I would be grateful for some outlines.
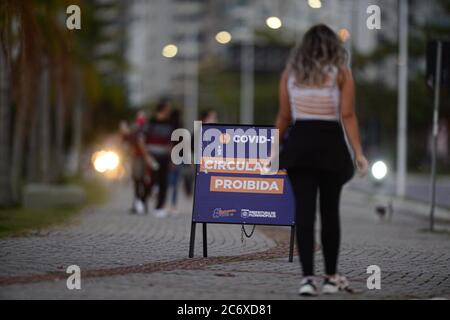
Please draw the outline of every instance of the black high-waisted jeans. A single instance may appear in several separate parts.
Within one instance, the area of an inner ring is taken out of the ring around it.
[[[317,196],[319,195],[320,214],[321,226],[321,241],[325,264],[325,271],[327,275],[334,275],[337,271],[337,266],[340,242],[340,225],[339,210],[340,196],[343,184],[340,175],[334,172],[320,169],[293,168],[288,170],[288,175],[294,192],[296,207],[296,229],[297,241],[300,259],[304,276],[310,276],[314,275],[315,220],[316,212]]]
[[[319,195],[321,223],[321,239],[325,263],[325,274],[332,275],[336,273],[340,242],[340,229],[339,208],[340,196],[343,185],[350,180],[354,173],[353,162],[346,143],[344,133],[340,123],[334,121],[302,120],[295,122],[283,146],[280,156],[281,166],[287,170],[293,190],[296,208],[296,228],[299,253],[304,275],[309,276],[314,274],[314,230],[317,199]]]

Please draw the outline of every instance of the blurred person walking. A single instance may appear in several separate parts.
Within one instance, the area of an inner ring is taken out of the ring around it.
[[[168,176],[171,159],[170,157],[172,144],[171,135],[174,129],[173,121],[171,121],[172,107],[170,100],[166,99],[161,99],[156,108],[155,114],[145,124],[140,134],[138,141],[139,148],[143,155],[146,163],[151,169],[151,180],[150,185],[146,188],[145,199],[149,197],[156,184],[158,187],[158,192],[157,201],[154,213],[155,217],[164,217],[168,215],[164,207],[166,199],[168,184]]]
[[[127,146],[127,154],[129,155],[131,164],[131,176],[133,183],[134,197],[131,209],[131,213],[143,214],[146,210],[146,191],[150,184],[151,179],[150,176],[150,169],[145,161],[143,153],[139,147],[138,142],[138,138],[147,120],[147,114],[143,111],[139,111],[136,116],[133,124],[130,128],[123,121],[120,125],[120,131],[122,139]]]
[[[340,243],[340,228],[339,207],[342,187],[354,174],[353,162],[345,138],[345,132],[353,150],[357,169],[360,175],[366,175],[368,164],[361,146],[357,119],[354,108],[354,81],[347,60],[347,53],[335,32],[325,25],[316,25],[306,32],[300,45],[294,49],[286,68],[282,74],[279,87],[279,109],[276,122],[280,137],[284,137],[287,127],[292,126],[280,152],[280,166],[286,169],[294,192],[296,208],[296,227],[298,247],[303,276],[300,284],[299,295],[317,295],[319,291],[314,272],[314,248],[316,204],[318,192],[321,218],[321,238],[325,269],[325,274],[322,285],[322,293],[334,293],[348,288],[348,282],[345,277],[339,274],[337,269]]]

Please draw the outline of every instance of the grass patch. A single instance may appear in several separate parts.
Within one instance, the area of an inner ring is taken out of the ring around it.
[[[42,229],[54,225],[63,223],[80,211],[82,207],[65,207],[63,208],[41,209],[9,208],[10,209],[0,209],[0,238],[25,235],[32,231]]]
[[[91,180],[84,180],[72,182],[80,185],[85,190],[87,199],[86,205],[100,205],[105,203],[108,199],[108,192],[104,184],[100,180],[95,179]]]
[[[108,193],[104,185],[99,180],[81,181],[72,180],[71,182],[81,185],[84,189],[86,193],[87,200],[86,205],[45,209],[40,209],[22,208],[18,207],[14,208],[0,208],[0,238],[28,235],[31,231],[42,229],[67,222],[81,212],[81,210],[87,206],[98,205],[105,203],[108,197]]]

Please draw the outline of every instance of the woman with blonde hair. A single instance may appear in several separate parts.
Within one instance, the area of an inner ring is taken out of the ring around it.
[[[280,165],[286,169],[294,192],[296,207],[296,225],[299,254],[303,273],[303,278],[300,284],[299,295],[318,295],[318,287],[314,273],[314,231],[317,196],[319,194],[321,222],[321,241],[325,266],[325,274],[322,286],[322,293],[335,293],[348,287],[348,282],[337,270],[340,241],[340,229],[339,206],[342,187],[354,174],[353,161],[360,175],[366,175],[368,163],[364,155],[360,141],[357,117],[354,110],[354,83],[351,71],[348,65],[348,55],[336,33],[325,25],[316,25],[306,32],[300,45],[293,50],[290,60],[281,77],[279,89],[279,110],[276,123],[281,138],[285,135],[287,127],[293,125],[280,153]],[[352,149],[354,156],[354,162],[347,147],[345,133]]]

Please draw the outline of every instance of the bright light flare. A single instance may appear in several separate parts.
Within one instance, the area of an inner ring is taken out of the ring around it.
[[[388,170],[387,165],[382,161],[378,161],[374,163],[371,168],[371,173],[374,178],[378,180],[381,180],[386,177]]]
[[[102,150],[95,153],[92,157],[92,162],[94,167],[97,172],[101,173],[105,173],[109,171],[113,171],[117,169],[118,168],[120,163],[120,159],[116,152],[110,151],[106,151]]]
[[[176,56],[178,52],[178,48],[176,45],[172,44],[165,45],[162,51],[162,55],[167,58],[172,58]]]
[[[225,31],[221,31],[217,33],[215,37],[216,41],[221,44],[226,44],[230,42],[232,38],[231,34],[229,32]]]
[[[318,9],[322,7],[322,4],[320,0],[308,0],[308,4],[311,8]]]
[[[280,18],[273,16],[266,18],[266,23],[269,28],[273,29],[277,29],[281,28],[282,24],[282,20],[281,22]]]

